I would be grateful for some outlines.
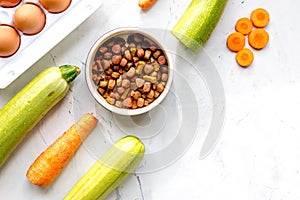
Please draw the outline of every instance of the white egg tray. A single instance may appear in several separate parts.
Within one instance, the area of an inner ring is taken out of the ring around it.
[[[30,36],[24,35],[20,32],[21,38],[21,44],[19,50],[13,55],[7,58],[0,58],[0,89],[4,89],[24,72],[31,67],[34,63],[51,49],[84,21],[100,7],[103,1],[99,0],[72,0],[70,7],[64,12],[57,14],[48,13],[45,9],[43,9],[46,15],[46,24],[43,30],[38,34]],[[4,8],[0,7],[0,24],[8,24],[13,25],[12,20],[14,12],[19,5],[13,8]],[[30,1],[38,4],[38,0],[27,1],[29,0],[20,2],[20,5]]]

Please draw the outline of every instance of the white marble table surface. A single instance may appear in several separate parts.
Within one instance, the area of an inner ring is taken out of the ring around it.
[[[225,118],[219,141],[210,154],[203,159],[199,159],[200,148],[203,141],[203,136],[198,136],[180,159],[168,166],[156,171],[131,175],[121,186],[110,195],[107,199],[130,200],[140,200],[183,199],[196,200],[200,199],[211,200],[300,200],[300,124],[298,119],[300,111],[300,58],[297,47],[300,42],[300,29],[298,25],[300,2],[295,0],[278,1],[242,0],[237,1],[229,0],[217,26],[205,46],[205,50],[213,62],[222,82],[226,98],[225,109]],[[20,77],[4,90],[0,90],[0,102],[1,106],[41,70],[49,66],[69,63],[83,67],[87,53],[92,44],[101,34],[118,27],[132,26],[165,29],[171,29],[189,4],[190,0],[160,0],[148,11],[142,12],[137,5],[137,0],[104,0],[102,6],[94,14],[51,50]],[[62,199],[67,192],[79,178],[91,165],[93,160],[88,158],[82,161],[87,153],[84,148],[80,148],[72,160],[66,167],[63,172],[51,186],[42,188],[32,185],[25,177],[26,170],[39,153],[74,122],[74,91],[79,84],[85,82],[83,73],[71,87],[71,91],[63,101],[58,104],[31,132],[18,147],[2,168],[0,172],[0,200],[15,200]],[[227,35],[233,31],[235,22],[238,18],[249,15],[252,9],[263,6],[270,12],[271,20],[267,28],[270,35],[270,41],[267,47],[260,51],[254,51],[255,61],[249,68],[245,69],[238,66],[235,61],[234,54],[227,49],[225,44]],[[49,134],[40,134],[46,131]],[[52,124],[61,124],[57,126]]]

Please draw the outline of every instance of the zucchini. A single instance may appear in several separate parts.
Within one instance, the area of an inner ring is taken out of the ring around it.
[[[133,136],[126,136],[121,139],[114,144],[110,149],[103,154],[100,158],[85,174],[75,185],[69,192],[65,197],[64,200],[97,200],[95,199],[101,200],[105,198],[127,177],[134,169],[139,163],[144,155],[145,149],[143,144],[137,137]]]
[[[59,67],[50,67],[44,70],[32,80],[13,97],[0,109],[0,167],[1,167],[10,154],[20,142],[47,112],[66,95],[69,89],[69,83],[75,79],[80,72],[78,67],[67,65]]]
[[[193,0],[183,14],[179,20],[175,25],[171,31],[174,36],[183,44],[194,52],[197,53],[204,45],[210,36],[218,21],[224,9],[227,0]]]

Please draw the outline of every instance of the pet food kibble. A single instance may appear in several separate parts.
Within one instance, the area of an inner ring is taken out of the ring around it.
[[[143,107],[144,105],[144,99],[142,98],[138,98],[137,103],[138,108],[139,107]]]
[[[122,67],[126,66],[128,61],[127,60],[126,58],[122,58],[120,62],[120,66]]]
[[[124,98],[123,105],[123,106],[127,108],[131,108],[132,106],[132,99],[130,98],[126,98],[125,100]]]
[[[135,82],[136,82],[137,87],[139,88],[143,86],[145,82],[145,80],[141,78],[137,78]]]
[[[112,62],[114,65],[118,65],[120,62],[122,58],[122,56],[120,55],[115,55],[113,56],[112,57]]]
[[[98,93],[110,104],[120,108],[137,109],[147,106],[157,99],[164,90],[165,89],[165,85],[169,78],[169,68],[167,58],[163,50],[151,40],[142,34],[138,33],[134,33],[123,37],[128,37],[125,39],[120,36],[115,36],[106,41],[100,46],[94,59],[94,63],[91,70],[92,74],[92,78],[97,88]]]
[[[118,79],[120,75],[118,72],[112,72],[111,77],[115,78],[113,79]]]
[[[144,49],[143,48],[139,48],[137,51],[137,56],[138,58],[142,58],[144,55]]]
[[[157,84],[156,89],[156,91],[161,93],[161,91],[162,93],[164,89],[164,85],[162,83],[158,83],[160,84]]]
[[[163,73],[161,76],[161,80],[166,82],[168,79],[168,74],[167,73]]]
[[[112,79],[111,78],[108,82],[108,86],[106,87],[110,90],[113,90],[116,83],[116,81]]]
[[[151,91],[147,94],[147,98],[152,99],[154,96],[154,90],[149,90]]]
[[[115,103],[115,99],[108,96],[106,99],[107,102],[112,105]]]
[[[122,82],[122,87],[127,88],[131,87],[130,86],[130,81],[128,79],[124,79]]]
[[[132,56],[129,50],[126,50],[124,53],[125,58],[128,60],[132,60]]]
[[[145,82],[144,86],[143,87],[143,92],[148,93],[151,89],[151,83],[149,82]]]
[[[121,46],[119,44],[115,44],[112,48],[112,52],[115,54],[119,54],[121,51]]]
[[[108,84],[108,81],[104,80],[102,81],[100,81],[99,86],[103,88],[106,88]]]
[[[151,74],[149,73],[153,72],[154,68],[152,64],[145,64],[144,69],[145,74]]]
[[[135,74],[136,73],[135,68],[131,67],[126,74],[128,76],[126,77],[132,78]]]
[[[146,50],[144,56],[145,59],[148,60],[149,60],[151,55],[151,51],[150,50]]]

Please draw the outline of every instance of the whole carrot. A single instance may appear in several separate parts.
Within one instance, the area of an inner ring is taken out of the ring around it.
[[[92,130],[95,126],[98,121],[91,113],[87,113],[78,121],[74,124],[43,152],[39,156],[29,168],[26,175],[29,180],[34,184],[40,186],[46,186],[50,185],[55,178],[56,178],[81,144],[83,140]]]
[[[154,4],[156,0],[139,0],[138,4],[141,9],[144,10],[148,9],[149,8]]]

